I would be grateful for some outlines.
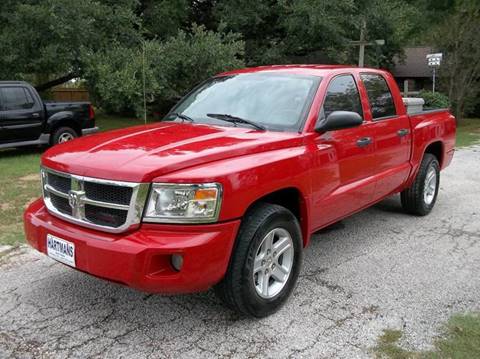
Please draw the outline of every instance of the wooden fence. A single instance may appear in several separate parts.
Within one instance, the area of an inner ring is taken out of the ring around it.
[[[57,87],[51,90],[52,98],[55,101],[64,101],[68,102],[85,101],[90,101],[89,91],[85,89],[71,88],[67,88]]]

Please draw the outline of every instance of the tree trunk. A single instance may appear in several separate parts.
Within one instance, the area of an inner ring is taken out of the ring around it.
[[[79,76],[75,73],[70,73],[68,74],[53,80],[35,86],[36,90],[40,92],[50,88],[64,83]]]

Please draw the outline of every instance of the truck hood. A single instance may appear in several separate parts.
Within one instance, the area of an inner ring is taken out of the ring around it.
[[[133,182],[149,182],[156,177],[186,168],[224,159],[300,145],[303,138],[297,133],[290,133],[267,131],[260,131],[239,127],[225,127],[197,124],[164,122],[158,124],[132,127],[83,137],[51,148],[42,156],[42,165],[52,169],[82,176]]]

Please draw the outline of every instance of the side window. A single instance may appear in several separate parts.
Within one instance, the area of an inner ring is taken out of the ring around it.
[[[22,87],[4,87],[0,89],[2,97],[2,104],[3,110],[12,110],[29,109],[33,107],[34,103],[33,99],[29,91]]]
[[[352,75],[342,75],[336,77],[330,82],[319,119],[326,119],[333,111],[349,111],[359,113],[362,117],[362,108],[358,89]]]
[[[385,79],[381,75],[373,74],[361,74],[361,78],[363,82],[366,89],[372,113],[373,120],[378,118],[394,116],[396,115],[396,111],[391,92]]]

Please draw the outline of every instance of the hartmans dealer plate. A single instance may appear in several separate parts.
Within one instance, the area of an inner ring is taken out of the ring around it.
[[[47,236],[47,252],[48,256],[58,261],[73,267],[75,267],[75,247],[74,243],[65,240],[49,234]]]

